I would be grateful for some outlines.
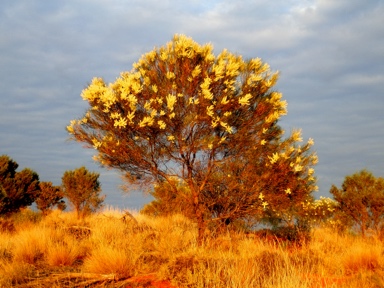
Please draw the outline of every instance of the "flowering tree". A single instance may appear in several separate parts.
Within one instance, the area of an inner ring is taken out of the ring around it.
[[[299,131],[295,131],[287,140],[281,140],[283,130],[276,124],[280,117],[286,114],[286,102],[281,100],[282,95],[272,89],[279,75],[270,71],[269,66],[259,59],[243,60],[241,56],[233,54],[225,50],[215,57],[211,44],[200,45],[184,35],[175,35],[172,41],[142,56],[131,72],[123,72],[114,83],[107,84],[100,78],[94,78],[91,83],[82,93],[82,97],[91,106],[82,119],[72,120],[67,129],[74,139],[96,149],[98,154],[93,158],[103,165],[121,170],[132,183],[167,183],[174,193],[180,193],[183,200],[193,207],[193,218],[197,221],[200,243],[208,221],[266,211],[277,215],[281,203],[292,203],[296,196],[300,195],[299,199],[308,198],[314,189],[313,169],[307,166],[316,162],[316,157],[308,152],[311,141],[302,147],[295,143],[302,141]],[[189,189],[179,190],[176,179],[186,185]],[[213,216],[211,211],[219,211]]]

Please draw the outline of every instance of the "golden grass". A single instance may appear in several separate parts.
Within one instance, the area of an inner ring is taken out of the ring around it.
[[[135,221],[127,218],[123,220],[124,212],[110,207],[100,213],[92,215],[85,219],[79,220],[74,213],[56,211],[41,219],[27,211],[25,215],[18,215],[14,231],[0,231],[0,287],[101,287],[127,287],[132,276],[156,275],[157,279],[171,281],[175,287],[306,287],[384,287],[384,244],[376,238],[363,239],[359,237],[348,235],[339,235],[330,229],[322,228],[315,229],[312,234],[312,241],[301,247],[292,247],[267,243],[256,237],[252,238],[242,233],[230,233],[206,240],[205,246],[199,247],[196,240],[196,226],[183,216],[177,215],[166,217],[153,218],[134,212]]]

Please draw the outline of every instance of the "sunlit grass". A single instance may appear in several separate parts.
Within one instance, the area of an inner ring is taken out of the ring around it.
[[[313,231],[311,241],[300,248],[266,242],[261,239],[238,232],[229,232],[219,236],[207,239],[203,246],[198,246],[196,225],[181,215],[153,218],[133,212],[134,217],[124,217],[126,211],[110,208],[79,221],[74,213],[55,211],[44,218],[33,216],[29,210],[27,215],[18,215],[15,224],[15,231],[0,231],[0,287],[11,287],[28,283],[29,287],[60,287],[61,283],[83,283],[80,285],[104,285],[121,282],[134,276],[147,275],[156,275],[157,279],[168,280],[178,287],[360,287],[382,287],[384,272],[384,244],[376,238],[363,238],[351,235],[340,235],[328,228],[318,228]]]

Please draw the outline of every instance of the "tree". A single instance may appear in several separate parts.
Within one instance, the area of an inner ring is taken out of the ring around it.
[[[378,231],[384,220],[384,179],[380,177],[376,178],[372,173],[366,170],[362,170],[350,176],[346,176],[341,188],[340,190],[333,184],[330,191],[337,203],[338,219],[342,221],[344,225],[348,226],[352,225],[356,225],[359,229],[362,235],[365,236],[366,230],[370,228]]]
[[[179,194],[181,199],[193,207],[193,217],[198,226],[198,242],[202,242],[208,222],[231,217],[242,217],[250,213],[258,214],[279,209],[279,200],[274,204],[272,200],[285,197],[285,202],[293,203],[297,197],[308,200],[315,187],[315,180],[309,167],[316,161],[315,155],[304,155],[311,143],[304,147],[289,145],[302,140],[299,132],[295,130],[287,140],[282,141],[283,130],[277,125],[278,118],[286,114],[286,101],[281,100],[282,94],[271,90],[279,75],[270,71],[269,66],[259,59],[243,60],[241,56],[233,54],[225,50],[215,57],[211,44],[200,45],[184,35],[176,35],[169,43],[142,56],[131,72],[123,72],[114,83],[107,84],[100,78],[94,78],[91,83],[82,93],[82,97],[91,106],[80,120],[72,120],[67,129],[73,139],[86,143],[87,147],[96,149],[98,153],[93,158],[103,166],[119,169],[132,184],[167,183],[174,194]],[[189,188],[181,191],[175,183],[181,183]],[[287,181],[283,180],[289,170],[292,174]],[[285,168],[278,166],[285,161]],[[213,216],[212,211],[221,211]],[[260,188],[273,187],[264,191]],[[280,184],[275,184],[270,176]],[[272,196],[267,200],[267,194]]]
[[[0,201],[0,215],[9,214],[19,211],[19,209],[29,206],[34,202],[40,190],[39,185],[39,178],[38,174],[30,169],[26,168],[19,172],[16,172],[18,164],[5,154],[0,157],[0,194],[1,192]]]
[[[106,196],[100,196],[101,187],[98,180],[99,174],[95,172],[90,172],[84,167],[80,167],[80,168],[70,171],[65,172],[62,178],[62,183],[63,191],[65,196],[70,202],[73,206],[79,218],[83,217],[87,214],[95,211],[100,208]]]
[[[54,206],[57,206],[60,210],[64,210],[66,207],[66,205],[63,199],[64,195],[64,194],[60,186],[53,186],[52,182],[40,182],[40,189],[41,191],[35,201],[36,204],[38,209],[42,211],[43,215],[47,215]]]

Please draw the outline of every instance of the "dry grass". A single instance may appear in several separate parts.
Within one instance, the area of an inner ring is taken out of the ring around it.
[[[231,233],[207,240],[203,247],[197,247],[195,225],[180,215],[161,218],[153,218],[135,213],[135,221],[129,217],[123,218],[125,212],[109,208],[101,213],[93,215],[83,220],[78,220],[73,213],[55,211],[43,219],[28,211],[23,211],[14,221],[14,229],[3,229],[0,233],[0,287],[134,287],[131,277],[149,275],[160,280],[169,280],[177,287],[306,287],[384,287],[384,243],[374,238],[363,239],[349,235],[342,236],[326,228],[313,230],[312,241],[301,247],[289,247],[266,242],[256,237],[252,238],[248,235]]]

